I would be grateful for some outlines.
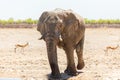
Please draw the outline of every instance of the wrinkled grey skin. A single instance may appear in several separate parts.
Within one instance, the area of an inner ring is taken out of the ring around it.
[[[40,18],[39,19],[37,26],[37,30],[41,33],[42,37],[39,39],[43,39],[46,43],[48,58],[51,69],[51,77],[54,78],[59,78],[61,77],[58,65],[57,54],[57,50],[56,46],[57,46],[64,49],[66,54],[67,60],[67,67],[65,71],[68,75],[73,75],[71,76],[77,75],[77,73],[74,61],[74,51],[75,49],[78,57],[78,60],[77,69],[82,69],[84,67],[83,52],[83,48],[85,33],[85,26],[83,18],[81,17],[77,14],[69,10],[56,10],[54,11],[47,11],[43,12]]]

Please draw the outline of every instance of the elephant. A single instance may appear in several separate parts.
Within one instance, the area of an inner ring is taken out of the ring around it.
[[[43,12],[40,17],[37,24],[37,31],[39,31],[41,35],[42,35],[40,39],[43,39],[45,41],[47,50],[48,60],[50,65],[51,71],[51,77],[54,78],[61,78],[61,76],[58,64],[57,55],[57,46],[65,51],[67,60],[67,66],[64,72],[69,75],[74,76],[75,76],[79,73],[77,73],[77,69],[79,70],[83,68],[85,65],[83,58],[84,39],[85,35],[85,25],[84,18],[83,18],[76,13],[71,10],[67,10],[59,9],[61,10],[45,11]],[[77,68],[76,69],[74,58],[74,50],[76,50],[76,52],[78,60]]]

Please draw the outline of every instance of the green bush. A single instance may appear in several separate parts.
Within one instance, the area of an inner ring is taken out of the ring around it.
[[[85,23],[88,24],[104,24],[102,23],[107,24],[120,24],[120,19],[95,19],[97,20],[93,19],[89,19],[85,18]],[[23,20],[19,19],[17,20],[12,19],[14,18],[10,18],[7,20],[0,20],[0,24],[4,24],[2,25],[9,24],[19,24],[23,23],[30,24],[37,24],[38,20],[34,20],[30,18]]]
[[[13,24],[15,22],[13,18],[9,18],[7,21],[8,24]]]
[[[5,20],[0,20],[0,24],[4,24],[3,25],[7,24],[7,21]]]
[[[99,20],[91,19],[92,20],[85,18],[85,23],[88,24],[120,24],[120,19],[97,19]]]
[[[0,24],[4,24],[2,25],[9,24],[19,24],[23,23],[30,24],[37,24],[38,20],[33,20],[30,18],[23,20],[20,19],[16,20],[12,19],[14,18],[10,18],[7,20],[0,20]]]

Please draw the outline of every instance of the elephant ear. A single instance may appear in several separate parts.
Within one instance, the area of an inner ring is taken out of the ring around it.
[[[40,18],[39,19],[37,26],[37,30],[40,31],[41,34],[44,35],[46,31],[45,21],[47,20],[48,16],[48,12],[43,12]]]
[[[78,14],[71,12],[73,11],[69,11],[67,12],[66,10],[65,23],[65,31],[68,35],[69,36],[70,36],[80,29],[84,21],[81,16],[78,15]]]
[[[75,32],[78,28],[78,20],[75,15],[74,13],[70,12],[66,12],[65,21],[65,31],[70,35],[74,33],[72,32]]]

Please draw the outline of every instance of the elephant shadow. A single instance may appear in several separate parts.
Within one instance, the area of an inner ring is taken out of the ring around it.
[[[76,76],[72,76],[68,75],[65,73],[61,73],[61,79],[54,79],[50,77],[50,74],[47,74],[47,76],[48,80],[69,80],[67,79],[73,80],[78,80],[78,77],[81,78],[78,76],[84,72],[78,72],[78,75]],[[75,79],[73,79],[73,78],[74,78]]]

